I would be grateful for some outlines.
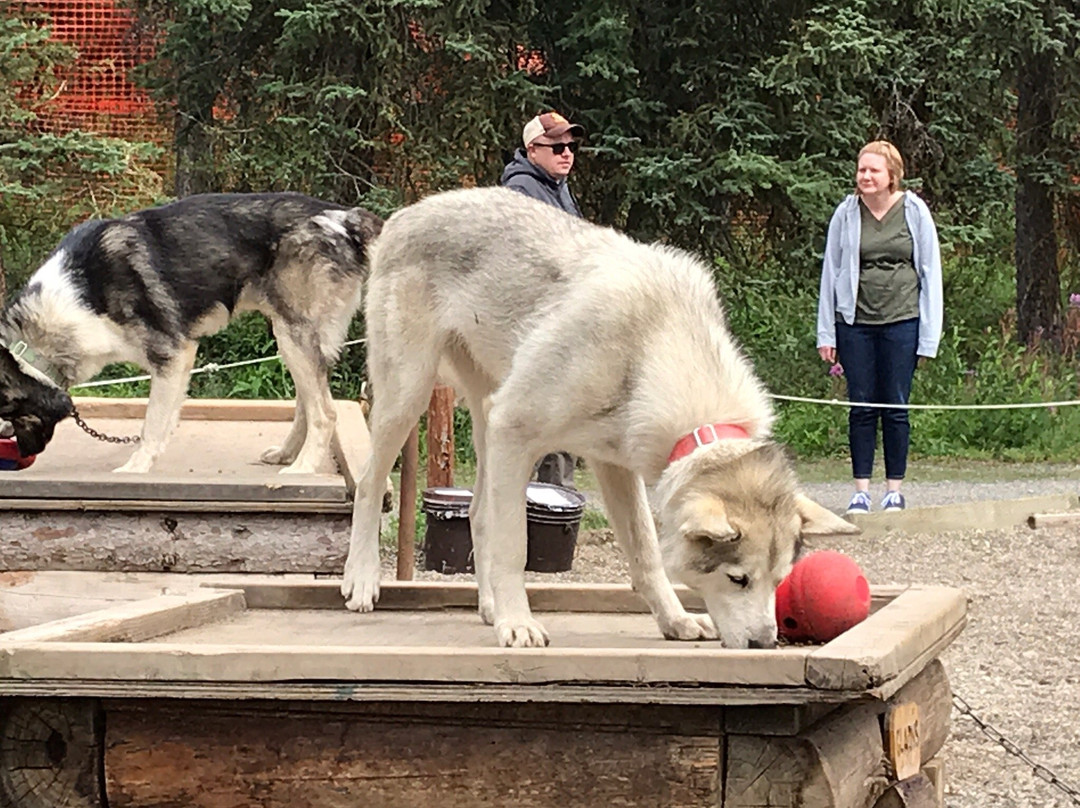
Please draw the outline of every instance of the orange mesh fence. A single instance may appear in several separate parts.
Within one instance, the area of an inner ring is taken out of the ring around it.
[[[64,132],[78,129],[100,135],[165,145],[171,142],[171,130],[146,92],[131,81],[130,70],[154,57],[156,31],[140,23],[130,10],[119,5],[113,0],[33,0],[20,5],[26,11],[44,12],[49,18],[53,38],[75,48],[78,55],[73,63],[58,70],[59,88],[55,95],[36,106],[40,129]]]

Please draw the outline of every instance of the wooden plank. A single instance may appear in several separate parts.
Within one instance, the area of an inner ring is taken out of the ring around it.
[[[154,598],[126,603],[100,610],[10,632],[0,635],[0,646],[12,646],[60,641],[67,643],[140,642],[186,628],[201,625],[241,611],[244,607],[243,594],[236,591],[218,591],[204,590],[181,595],[162,595]]]
[[[295,410],[295,402],[291,400],[194,399],[187,399],[181,407],[181,419],[224,421],[242,420],[247,421],[292,421]],[[145,418],[147,398],[114,398],[78,396],[73,399],[83,418],[123,418],[140,420]]]
[[[352,514],[352,504],[348,501],[309,501],[282,499],[275,499],[267,501],[238,500],[202,501],[161,499],[147,500],[69,499],[13,499],[1,498],[0,511],[27,512],[51,511],[66,512],[136,513],[157,512],[222,513],[298,514],[305,513]]]
[[[29,499],[83,499],[144,500],[157,499],[211,501],[276,501],[285,499],[298,500],[344,502],[348,497],[341,478],[334,475],[278,475],[268,478],[265,474],[231,475],[226,479],[206,479],[152,472],[136,475],[120,474],[104,476],[95,472],[75,472],[23,478],[10,474],[11,479],[5,479],[4,494],[6,498]]]
[[[891,706],[885,713],[886,754],[894,775],[899,779],[905,779],[919,773],[921,766],[921,729],[918,703],[905,701]]]
[[[111,607],[120,604],[161,595],[194,590],[199,587],[199,581],[180,575],[142,575],[119,573],[103,573],[10,571],[0,573],[0,631],[10,631]]]
[[[636,704],[752,707],[799,704],[836,705],[863,698],[865,694],[804,688],[660,684],[562,683],[532,685],[526,684],[427,683],[417,682],[390,683],[346,682],[213,682],[126,680],[55,679],[47,678],[20,680],[0,678],[0,695],[33,697],[50,696],[138,699],[154,698],[188,700],[222,699],[236,701],[249,701],[254,699],[329,703],[340,702],[445,702],[506,704],[528,702],[540,704]]]
[[[867,619],[809,655],[806,676],[807,683],[815,687],[860,690],[876,687],[894,678],[920,658],[944,636],[962,627],[966,614],[966,597],[962,591],[947,587],[910,588]]]
[[[627,613],[645,613],[649,610],[641,597],[627,584],[595,584],[528,582],[526,588],[532,611]],[[245,590],[250,608],[295,609],[336,609],[342,606],[339,580],[254,580],[244,576],[224,575],[204,584],[208,586],[234,586]],[[378,609],[477,609],[477,591],[475,582],[453,581],[382,581]],[[676,586],[675,591],[688,611],[703,612],[705,607],[699,595],[684,586]],[[891,601],[897,593],[912,588],[872,587],[872,604],[875,611]]]
[[[1036,513],[1028,517],[1028,527],[1035,528],[1061,526],[1074,526],[1080,524],[1080,511],[1072,511],[1068,512],[1046,513]]]
[[[178,682],[241,681],[245,682],[318,681],[368,682],[457,682],[503,684],[537,684],[571,682],[797,687],[802,686],[806,652],[790,650],[733,651],[672,644],[662,648],[560,648],[530,649],[374,646],[227,645],[157,642],[136,644],[88,642],[1,642],[0,647],[0,679],[59,679],[148,680]]]
[[[627,727],[622,730],[558,724],[517,726],[496,721],[474,723],[383,715],[368,721],[362,716],[256,712],[239,705],[215,711],[155,703],[144,709],[111,710],[106,730],[105,776],[111,808],[213,808],[254,804],[267,808],[339,808],[344,805],[442,806],[446,808],[511,805],[527,808],[579,805],[585,795],[595,805],[694,807],[719,804],[718,774],[723,762],[717,737],[659,733]]]
[[[337,417],[331,447],[340,472],[344,479],[350,498],[354,492],[365,462],[370,452],[370,437],[361,405],[355,401],[334,400],[334,406]]]
[[[625,613],[647,613],[648,609],[643,600],[626,584],[573,584],[537,582],[525,584],[530,603],[533,611]],[[243,576],[223,576],[205,584],[209,586],[236,586],[244,591],[250,608],[271,609],[341,609],[340,580],[329,579],[317,581],[249,581]],[[383,581],[377,610],[477,610],[477,588],[475,582],[443,581]],[[700,610],[704,607],[699,597],[682,586],[676,589],[690,609]]]

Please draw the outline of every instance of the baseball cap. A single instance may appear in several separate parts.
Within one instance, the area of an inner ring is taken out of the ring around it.
[[[535,117],[526,123],[523,129],[523,143],[526,147],[537,138],[542,136],[557,137],[567,132],[576,137],[582,137],[585,133],[584,127],[570,122],[556,111],[549,111]]]

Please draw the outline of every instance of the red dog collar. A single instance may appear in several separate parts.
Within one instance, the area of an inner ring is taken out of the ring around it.
[[[721,423],[706,425],[696,428],[691,432],[678,440],[668,458],[668,463],[670,464],[688,455],[697,448],[720,440],[729,438],[746,439],[750,437],[746,429],[738,425]]]

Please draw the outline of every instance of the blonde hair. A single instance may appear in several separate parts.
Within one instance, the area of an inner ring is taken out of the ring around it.
[[[868,143],[859,151],[857,161],[865,154],[872,154],[881,156],[885,158],[890,179],[889,188],[891,192],[897,191],[904,176],[904,162],[897,148],[890,142],[883,140],[877,140]]]

